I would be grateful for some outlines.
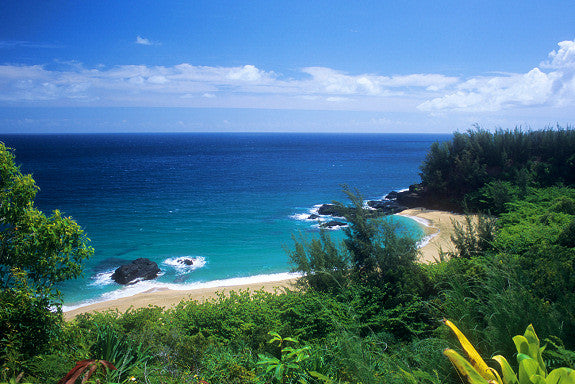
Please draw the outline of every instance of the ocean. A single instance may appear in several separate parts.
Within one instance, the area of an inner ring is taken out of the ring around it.
[[[94,256],[85,263],[84,277],[61,284],[65,310],[95,302],[113,299],[159,288],[188,289],[284,279],[291,276],[288,251],[293,246],[293,235],[318,236],[318,222],[306,219],[320,204],[346,200],[342,185],[359,190],[365,199],[381,199],[392,190],[401,190],[419,181],[419,168],[432,142],[449,140],[451,135],[423,134],[370,134],[164,133],[142,134],[2,135],[0,140],[15,150],[16,160],[23,173],[31,173],[40,188],[35,204],[47,214],[56,208],[72,217],[84,228],[95,250]],[[122,287],[111,280],[112,273],[119,265],[143,256],[157,262],[162,272],[157,279]],[[393,216],[403,232],[420,239],[424,235],[415,220]],[[193,259],[191,267],[181,263],[182,258]],[[342,231],[332,231],[333,236],[342,238]]]

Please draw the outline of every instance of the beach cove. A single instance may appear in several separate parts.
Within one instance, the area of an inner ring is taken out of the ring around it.
[[[224,285],[215,287],[184,290],[163,289],[140,293],[135,295],[118,299],[100,302],[72,309],[63,313],[66,320],[71,320],[78,315],[85,313],[102,312],[111,310],[123,313],[128,310],[152,306],[157,306],[168,309],[173,307],[185,300],[195,300],[200,302],[216,298],[220,295],[229,295],[230,292],[247,290],[252,291],[262,290],[266,292],[280,292],[285,289],[296,289],[296,277],[273,281],[231,285]],[[450,238],[454,231],[453,223],[464,224],[465,216],[460,214],[422,208],[411,208],[403,211],[397,215],[410,218],[418,222],[425,232],[425,237],[420,247],[420,263],[431,263],[439,261],[441,251],[446,252],[455,250]]]
[[[22,135],[5,137],[6,144],[15,149],[23,171],[32,174],[40,188],[37,198],[37,206],[45,213],[57,209],[75,219],[83,228],[96,253],[84,264],[84,277],[59,284],[66,311],[85,305],[128,297],[141,293],[166,290],[181,291],[250,284],[290,279],[288,250],[293,243],[292,235],[316,236],[319,231],[317,219],[309,219],[319,205],[339,201],[347,204],[347,196],[341,191],[344,184],[357,189],[365,200],[380,200],[387,192],[401,190],[419,180],[418,168],[432,143],[448,139],[450,135],[405,134],[223,134],[112,134],[90,135]],[[115,269],[138,258],[146,258],[157,263],[162,272],[158,278],[129,286],[119,286],[110,278]],[[394,215],[389,217],[407,234],[421,239],[425,228],[409,218]],[[194,265],[182,265],[181,259],[194,259]],[[334,238],[341,235],[333,231]]]

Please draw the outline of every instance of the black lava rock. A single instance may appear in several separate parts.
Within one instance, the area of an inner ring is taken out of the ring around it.
[[[332,204],[323,204],[318,210],[318,214],[323,216],[326,215],[337,217],[344,217],[345,215],[345,208]]]
[[[160,270],[156,263],[145,258],[139,258],[128,264],[125,264],[116,269],[111,278],[118,284],[126,285],[131,283],[138,279],[141,280],[148,280],[156,278]]]
[[[402,211],[406,209],[407,207],[403,205],[398,204],[395,200],[373,200],[371,201],[367,201],[367,205],[373,209],[384,214],[394,214]]]
[[[320,227],[325,228],[329,228],[345,226],[347,225],[347,223],[338,221],[328,221],[330,222],[322,223],[320,226]]]

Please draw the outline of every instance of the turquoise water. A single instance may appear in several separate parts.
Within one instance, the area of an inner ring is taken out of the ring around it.
[[[379,199],[392,190],[399,190],[419,181],[418,168],[432,142],[449,140],[449,135],[252,134],[133,134],[4,136],[0,139],[16,150],[16,158],[24,173],[32,173],[41,190],[36,203],[44,211],[59,209],[80,223],[92,241],[96,253],[85,265],[85,277],[62,285],[66,308],[129,295],[157,288],[185,289],[286,278],[290,268],[287,251],[293,244],[292,235],[300,233],[317,236],[317,223],[303,219],[319,204],[346,200],[340,188],[344,184],[359,189],[366,199]],[[158,279],[122,287],[111,281],[110,275],[120,264],[145,256],[157,262],[163,273]],[[417,223],[405,218],[393,217],[410,234],[421,237],[422,233]],[[192,267],[185,267],[177,261],[183,257],[195,259]],[[341,231],[333,231],[334,236],[341,236]]]

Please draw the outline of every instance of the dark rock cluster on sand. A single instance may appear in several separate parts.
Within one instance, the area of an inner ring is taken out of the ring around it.
[[[392,191],[386,195],[384,200],[374,201],[368,201],[368,205],[373,208],[384,211],[389,210],[391,214],[397,213],[409,208],[419,207],[429,205],[425,198],[424,192],[420,185],[416,184],[410,186],[408,190],[398,192],[396,191]]]
[[[116,283],[124,285],[130,284],[136,280],[148,280],[156,278],[160,271],[158,264],[146,258],[139,258],[129,263],[121,266],[115,270],[111,277]]]

